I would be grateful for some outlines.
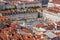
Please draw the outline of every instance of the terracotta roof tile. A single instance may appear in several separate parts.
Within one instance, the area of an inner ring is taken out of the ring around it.
[[[52,8],[48,8],[48,11],[53,12],[60,12],[60,8],[54,7],[50,7]]]
[[[38,28],[46,26],[42,23],[36,25],[37,29]]]
[[[53,0],[53,3],[58,4],[60,4],[60,0]]]

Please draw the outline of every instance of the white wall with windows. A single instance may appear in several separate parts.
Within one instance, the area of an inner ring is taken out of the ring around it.
[[[44,10],[43,13],[44,20],[48,19],[46,20],[56,22],[60,21],[60,15],[59,17],[57,13],[55,16],[53,12],[49,13],[51,12]]]
[[[60,9],[60,4],[50,3],[48,3],[48,7],[59,7]]]

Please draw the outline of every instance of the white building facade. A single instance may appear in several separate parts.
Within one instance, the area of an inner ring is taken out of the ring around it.
[[[49,0],[48,7],[60,7],[60,3],[59,5],[58,0],[57,1],[51,0]],[[60,1],[59,0],[59,2],[60,2]]]
[[[43,10],[43,13],[44,21],[49,21],[56,22],[60,21],[60,13],[56,13],[45,10]]]

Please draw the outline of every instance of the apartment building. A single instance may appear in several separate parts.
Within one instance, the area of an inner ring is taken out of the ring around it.
[[[38,1],[36,2],[28,2],[22,3],[17,5],[17,8],[23,8],[28,7],[26,8],[33,7],[42,7],[41,3]]]
[[[44,21],[49,21],[56,22],[60,21],[60,9],[56,7],[52,7],[47,10],[43,10]]]
[[[6,2],[0,2],[0,10],[11,9],[9,8],[14,8],[16,7],[12,4],[10,4]]]
[[[10,10],[4,11],[2,12],[1,10],[2,14],[2,15],[7,16],[12,20],[18,20],[23,19],[32,20],[36,20],[38,17],[38,13],[40,15],[40,12],[35,11],[37,10],[30,9],[30,11],[26,10],[21,10],[17,11],[19,10],[12,11],[14,10],[8,11]],[[40,17],[41,16],[39,16],[39,17]]]
[[[60,21],[60,6],[59,2],[60,2],[59,0],[49,0],[47,8],[46,9],[48,10],[43,10],[43,12],[44,20],[49,21],[57,22]]]
[[[50,0],[48,4],[48,7],[60,7],[60,1],[58,0]]]
[[[11,3],[15,5],[17,6],[15,7],[19,8],[23,8],[28,7],[26,8],[31,7],[38,7],[36,6],[41,7],[42,7],[41,1],[39,0],[5,0],[5,1],[10,3],[11,5]],[[18,2],[20,3],[17,3]],[[18,5],[16,5],[16,4],[17,4]]]

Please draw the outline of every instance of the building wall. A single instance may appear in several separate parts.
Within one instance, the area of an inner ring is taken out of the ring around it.
[[[60,7],[60,4],[48,3],[48,7],[56,7],[54,6],[59,7]]]
[[[43,11],[44,21],[51,21],[56,22],[60,21],[60,16],[57,15],[59,14],[55,15],[55,14],[51,12],[50,14],[48,11],[45,10]]]
[[[25,19],[36,19],[38,15],[37,16],[38,12],[32,12],[34,13],[30,12],[32,13],[21,13],[17,14],[13,15],[15,14],[11,15],[5,15],[8,17],[12,20],[16,20]]]
[[[1,2],[0,5],[0,9],[4,9],[15,8],[15,6],[8,3]]]
[[[27,4],[23,3],[24,4],[20,4],[16,7],[18,8],[29,7],[33,7],[37,6],[41,7],[42,6],[41,3],[32,4],[28,4],[27,2]]]

